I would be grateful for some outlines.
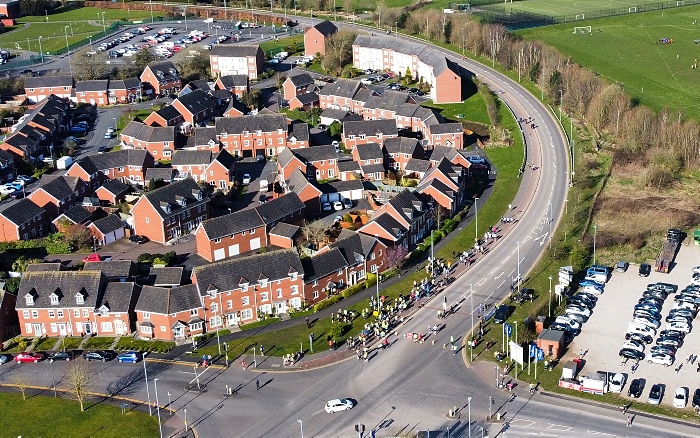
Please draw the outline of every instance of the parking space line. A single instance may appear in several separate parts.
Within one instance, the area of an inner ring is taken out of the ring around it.
[[[561,429],[557,429],[557,431],[570,431],[574,428],[573,427],[561,425],[551,423],[547,423],[549,424],[548,429],[559,428],[563,428]]]
[[[478,285],[476,286],[480,286],[484,284],[487,279],[486,278],[482,278],[479,282],[475,283]]]
[[[529,427],[537,423],[536,422],[536,421],[518,418],[515,418],[511,420],[510,421],[511,424],[515,423],[525,422],[529,423],[524,426],[525,427]]]

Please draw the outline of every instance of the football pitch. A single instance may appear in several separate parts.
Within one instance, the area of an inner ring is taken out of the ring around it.
[[[661,3],[659,0],[571,0],[567,1],[555,0],[523,0],[519,1],[493,3],[493,6],[502,6],[506,12],[529,12],[549,16],[565,16],[570,17],[569,21],[574,20],[579,20],[589,18],[585,16],[597,11],[615,10],[619,13],[633,13],[643,9],[639,6],[657,3]],[[671,6],[680,6],[686,3],[684,0],[667,0],[662,3],[667,3]]]
[[[610,82],[619,82],[630,96],[655,110],[666,108],[700,121],[700,6],[693,6],[592,20],[522,30],[514,32],[529,40],[541,40],[565,55],[570,56],[574,62],[605,77]],[[591,26],[591,32],[573,34],[574,26]]]

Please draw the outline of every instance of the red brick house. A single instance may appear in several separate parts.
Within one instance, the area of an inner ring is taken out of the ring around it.
[[[260,319],[259,314],[276,315],[288,312],[289,308],[300,309],[302,304],[304,281],[304,272],[296,249],[285,249],[245,257],[226,260],[197,267],[193,270],[192,279],[200,293],[206,314],[206,324],[209,331],[237,324],[251,322]]]
[[[348,121],[343,123],[343,132],[341,136],[341,140],[344,144],[346,149],[354,149],[358,144],[375,143],[382,144],[387,138],[398,137],[398,130],[395,119],[389,119],[387,120],[378,120]]]
[[[386,269],[384,260],[387,248],[385,244],[373,236],[346,230],[342,230],[337,241],[318,250],[316,256],[324,253],[328,251],[339,250],[345,260],[345,265],[342,279],[338,279],[336,285],[338,290],[354,285],[362,281],[366,278],[366,273],[375,273],[384,271]]]
[[[286,193],[295,193],[304,204],[305,205],[304,214],[307,218],[315,216],[321,213],[321,200],[320,198],[323,192],[315,185],[309,181],[309,178],[299,169],[294,169],[294,170],[288,179],[284,181],[283,188]]]
[[[346,260],[338,247],[324,251],[302,259],[302,264],[304,268],[304,299],[306,304],[310,306],[325,299],[329,296],[341,292],[346,286],[346,270],[348,265]]]
[[[396,246],[401,245],[411,249],[424,238],[432,227],[432,213],[425,201],[412,192],[406,189],[395,196],[376,211],[368,223],[361,227],[358,231],[370,236],[376,236],[388,246]]]
[[[16,309],[16,295],[4,290],[0,290],[0,347],[4,341],[13,337],[19,333],[19,321]]]
[[[300,73],[287,77],[283,84],[283,95],[285,100],[289,101],[295,97],[301,95],[309,93],[309,88],[316,89],[314,79],[307,73]]]
[[[24,79],[25,94],[30,103],[38,103],[53,94],[57,97],[67,99],[71,99],[73,94],[74,81],[72,76],[39,76],[37,77],[28,77]]]
[[[206,170],[210,163],[212,158],[212,152],[205,150],[178,150],[173,153],[171,166],[177,171],[176,179],[180,179],[191,178],[198,182],[204,181],[208,181],[208,177]]]
[[[125,183],[140,186],[144,185],[146,169],[154,167],[154,160],[150,152],[144,149],[128,149],[87,156],[79,159],[68,169],[66,176],[78,177],[88,185],[93,191],[108,179],[117,179]]]
[[[175,128],[171,126],[161,127],[153,127],[135,120],[130,122],[120,133],[121,146],[126,149],[146,149],[156,160],[170,160],[175,149]]]
[[[182,87],[182,79],[180,74],[173,63],[169,61],[162,61],[147,66],[141,74],[140,79],[142,83],[148,83],[153,89],[156,95],[166,95],[172,93],[176,93],[180,91]]]
[[[144,121],[144,124],[151,126],[157,126],[161,127],[176,126],[184,122],[184,117],[176,108],[171,105],[166,105],[160,109],[151,113]]]
[[[225,150],[223,150],[215,154],[206,170],[206,179],[212,188],[226,192],[230,189],[235,179],[236,174],[235,167],[235,158]]]
[[[118,104],[131,103],[141,98],[142,94],[141,81],[137,78],[128,78],[123,80],[111,79],[108,86],[108,98],[109,104]]]
[[[51,221],[53,225],[58,232],[64,232],[68,226],[76,224],[87,225],[90,221],[92,217],[92,213],[80,205],[76,205],[67,210]]]
[[[182,115],[184,122],[192,125],[196,125],[209,119],[215,115],[216,111],[217,101],[206,92],[200,89],[198,89],[183,95],[182,94],[170,104]]]
[[[130,211],[133,218],[135,234],[143,235],[156,242],[163,243],[195,230],[198,225],[209,217],[209,198],[204,194],[199,186],[193,179],[188,178],[145,193],[135,204]]]
[[[99,106],[105,106],[110,105],[108,94],[108,82],[110,81],[106,80],[92,80],[78,81],[75,86],[75,99],[77,103],[84,103]]]
[[[0,228],[2,232],[2,241],[28,240],[34,238],[43,236],[48,233],[47,217],[44,209],[39,207],[31,201],[25,198],[11,201],[0,206]]]
[[[384,154],[380,145],[376,143],[365,143],[357,145],[353,150],[352,153],[353,160],[358,163],[361,169],[361,173],[365,179],[375,181],[383,179],[385,174],[384,158]]]
[[[115,214],[111,214],[96,220],[87,226],[95,240],[97,245],[102,246],[109,244],[125,237],[126,235],[124,222]]]
[[[319,92],[320,107],[324,109],[330,108],[359,113],[362,111],[356,111],[356,106],[353,101],[360,91],[364,90],[368,91],[367,96],[372,94],[359,80],[339,78],[335,83],[325,85]]]
[[[38,186],[27,198],[45,210],[48,218],[54,218],[74,206],[78,199],[87,195],[87,184],[78,177],[66,176],[61,176],[57,177],[48,175],[43,175]]]
[[[463,149],[459,149],[447,146],[434,146],[432,149],[429,160],[433,165],[437,165],[444,158],[454,165],[458,165],[468,170],[472,165],[466,157],[473,154],[468,153]]]
[[[452,215],[456,212],[458,207],[463,201],[465,184],[464,169],[459,165],[454,165],[449,162],[447,158],[443,158],[439,163],[431,168],[425,175],[416,189],[417,192],[422,194],[431,198]]]
[[[258,74],[262,72],[265,64],[265,57],[263,52],[259,45],[225,44],[217,44],[210,52],[210,69],[212,77],[235,75],[247,75],[249,79],[254,80],[258,78]]]
[[[318,54],[325,55],[325,46],[327,39],[338,31],[338,28],[331,22],[326,20],[306,29],[304,35],[304,41],[305,55],[314,57]]]
[[[278,170],[285,180],[289,178],[295,169],[301,170],[309,179],[316,180],[334,178],[338,176],[338,170],[337,155],[335,151],[335,147],[331,145],[324,145],[292,150],[288,148],[283,149],[278,155]]]
[[[299,225],[303,223],[305,205],[295,193],[289,193],[250,209],[240,211],[204,221],[197,229],[196,234],[198,254],[210,262],[252,251],[267,246],[269,242],[267,232],[280,222]]]
[[[211,127],[196,127],[194,131],[194,136],[188,137],[187,148],[201,150],[208,150],[215,154],[221,150],[221,145],[217,136],[217,132],[215,127]]]
[[[458,149],[463,149],[464,143],[464,129],[461,123],[444,123],[440,124],[427,125],[427,134],[426,139],[430,146],[443,146],[452,147]]]
[[[285,146],[277,155],[277,170],[282,180],[288,180],[294,172],[296,170],[300,170],[305,176],[306,172],[306,165],[299,156],[294,153],[295,152]]]
[[[295,109],[299,109],[303,111],[307,111],[319,107],[319,95],[315,92],[307,92],[309,93],[302,94],[292,97],[289,101],[289,108],[293,110]]]
[[[409,160],[412,159],[422,159],[424,156],[424,151],[422,146],[418,140],[411,138],[403,137],[389,138],[383,143],[384,158],[384,162],[387,168],[397,171],[404,171]]]
[[[218,76],[214,86],[218,90],[227,90],[231,93],[239,98],[246,92],[250,92],[249,82],[249,78],[247,74],[240,74],[236,75]]]
[[[204,333],[204,320],[205,316],[198,290],[196,285],[191,284],[172,288],[151,286],[143,286],[135,310],[138,326],[138,334],[140,338],[147,339],[176,340],[188,338]]]
[[[300,226],[280,222],[271,229],[268,234],[270,245],[276,246],[282,248],[294,248],[297,244],[297,237],[301,228]]]
[[[260,114],[248,116],[216,118],[215,124],[216,132],[222,147],[235,157],[254,157],[260,155],[276,155],[278,149],[286,146],[289,126],[285,116],[278,114]]]

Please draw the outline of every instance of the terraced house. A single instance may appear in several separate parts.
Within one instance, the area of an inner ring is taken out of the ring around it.
[[[154,166],[153,156],[145,149],[128,149],[83,157],[75,162],[67,171],[66,176],[76,176],[86,183],[93,191],[108,179],[117,179],[125,183],[140,186],[144,186],[146,169]]]
[[[108,92],[109,86],[109,81],[105,79],[106,80],[92,80],[78,81],[75,86],[75,96],[74,98],[77,103],[82,103],[100,106],[110,105]]]
[[[50,76],[30,77],[24,78],[24,87],[27,98],[30,103],[38,103],[47,98],[52,94],[59,98],[70,99],[73,97],[73,93],[74,81],[72,76]]]
[[[172,62],[168,61],[163,61],[152,64],[146,67],[140,76],[141,83],[149,83],[155,94],[159,96],[180,92],[182,85],[182,77]]]
[[[266,113],[241,117],[216,117],[215,122],[215,127],[218,140],[223,148],[236,157],[272,156],[277,154],[286,146],[293,148],[308,147],[309,138],[308,125],[300,123],[290,125],[287,118],[283,115],[271,113]]]
[[[237,324],[259,320],[262,314],[278,314],[287,313],[290,308],[300,309],[302,305],[304,281],[304,271],[296,249],[287,249],[217,262],[195,268],[191,280],[197,285],[206,315],[207,331]]]
[[[40,184],[27,198],[46,211],[48,217],[53,218],[58,216],[75,205],[78,199],[86,196],[87,192],[86,184],[79,177],[44,175],[40,181]]]
[[[47,222],[47,217],[44,209],[39,207],[31,201],[26,199],[13,200],[0,206],[0,230],[3,241],[28,240],[34,238],[43,236],[48,233]]]
[[[123,80],[112,79],[109,81],[108,92],[108,100],[109,104],[126,103],[131,103],[142,97],[141,81],[137,78],[128,78]]]
[[[149,152],[157,160],[170,160],[175,149],[175,128],[170,126],[162,127],[157,126],[155,127],[147,125],[138,121],[131,121],[120,133],[121,146],[126,149],[144,149]]]
[[[263,52],[259,45],[225,44],[218,44],[210,51],[210,62],[211,74],[213,77],[235,75],[247,75],[249,79],[254,80],[258,78],[258,74],[261,73],[264,67],[265,59]]]
[[[169,288],[153,286],[143,286],[135,310],[137,316],[138,332],[140,338],[147,339],[176,340],[193,337],[204,332],[204,311],[196,285],[191,284]]]

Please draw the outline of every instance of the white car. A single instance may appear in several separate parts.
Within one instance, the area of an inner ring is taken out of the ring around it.
[[[700,274],[700,266],[697,266],[692,268],[692,272],[695,274]]]
[[[569,317],[565,316],[558,316],[555,321],[555,323],[561,323],[567,325],[573,329],[578,331],[581,327],[581,323]]]
[[[335,399],[327,402],[325,409],[327,413],[332,414],[337,412],[350,410],[354,405],[352,401],[347,399]]]
[[[588,285],[583,288],[581,292],[591,294],[597,296],[598,296],[602,294],[604,290],[603,288],[595,287],[597,286]]]
[[[621,348],[624,349],[629,349],[641,352],[644,352],[645,348],[644,345],[636,341],[632,340],[629,340],[625,342]]]
[[[617,373],[611,377],[609,387],[609,392],[621,393],[626,381],[626,376],[621,373]]]
[[[3,194],[11,194],[22,188],[15,183],[7,183],[0,186],[0,193]]]
[[[672,365],[674,361],[673,357],[667,354],[661,353],[655,353],[647,356],[647,361],[650,363],[654,363],[663,365],[667,367]]]
[[[688,309],[694,311],[696,311],[696,304],[685,301],[676,301],[672,309]]]
[[[675,388],[673,400],[673,406],[677,408],[685,408],[687,404],[688,398],[687,389],[683,387]]]
[[[251,180],[251,178],[250,174],[245,173],[242,179],[242,183],[245,184],[250,184]]]
[[[647,318],[637,317],[632,320],[633,323],[638,323],[652,328],[657,329],[660,327],[660,322],[656,320],[654,320]]]
[[[591,311],[588,309],[584,307],[578,306],[568,306],[565,311],[568,313],[578,314],[586,317],[587,318],[591,316]]]
[[[567,314],[563,315],[576,321],[582,324],[587,321],[587,318],[582,315],[573,313],[565,313]]]
[[[333,202],[333,206],[334,210],[339,211],[343,209],[343,205],[342,202],[338,201],[334,201],[336,202]]]
[[[675,321],[666,324],[666,330],[675,330],[680,331],[684,333],[689,333],[691,330],[691,326],[685,323],[679,321]]]

